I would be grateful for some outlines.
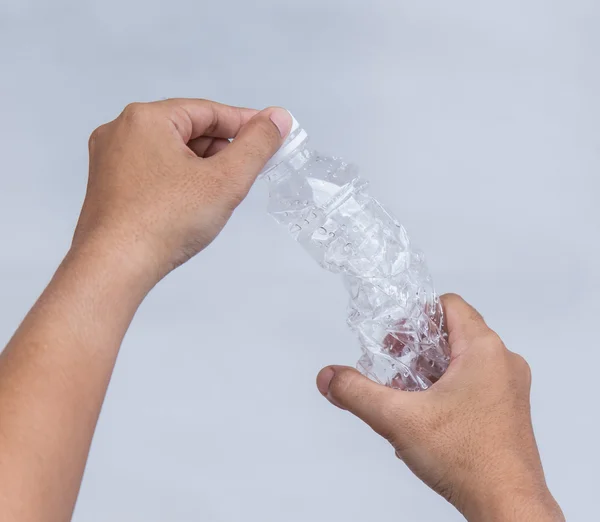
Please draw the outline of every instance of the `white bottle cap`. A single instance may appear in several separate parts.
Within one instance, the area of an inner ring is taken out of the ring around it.
[[[308,138],[308,136],[305,130],[301,128],[298,122],[290,112],[292,119],[292,125],[291,130],[283,144],[277,152],[273,156],[266,165],[262,172],[264,174],[284,161],[288,155],[301,146]]]

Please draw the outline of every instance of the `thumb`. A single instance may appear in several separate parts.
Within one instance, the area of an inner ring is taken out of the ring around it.
[[[377,432],[386,437],[388,436],[390,428],[389,423],[389,413],[393,411],[398,402],[400,392],[376,383],[361,374],[353,368],[340,366],[329,366],[320,371],[317,377],[317,386],[320,392],[333,404],[352,413],[364,421]]]
[[[268,161],[282,145],[284,140],[290,132],[292,125],[292,117],[287,110],[277,107],[271,107],[260,112],[253,117],[245,124],[232,142],[213,158],[224,168],[224,172],[231,172],[248,179],[252,183]]]

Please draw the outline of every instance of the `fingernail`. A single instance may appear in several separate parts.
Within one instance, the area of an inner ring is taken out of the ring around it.
[[[285,138],[289,133],[291,129],[292,125],[292,118],[289,112],[282,108],[277,108],[272,109],[270,116],[271,121],[275,124],[279,131],[282,138]]]
[[[322,370],[319,374],[317,378],[317,386],[319,391],[322,395],[326,397],[328,396],[329,386],[331,381],[335,375],[335,371],[330,367],[329,367]]]

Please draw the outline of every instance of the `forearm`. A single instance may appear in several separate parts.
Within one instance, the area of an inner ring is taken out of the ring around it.
[[[150,278],[140,272],[121,250],[90,243],[71,251],[63,262],[49,285],[21,325],[0,358],[0,481],[3,485],[0,502],[0,519],[10,521],[68,520],[72,512],[96,423],[122,339],[139,304],[151,286]]]

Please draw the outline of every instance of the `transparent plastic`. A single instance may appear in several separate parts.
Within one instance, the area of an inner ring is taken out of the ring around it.
[[[261,174],[270,187],[269,212],[326,270],[343,274],[350,297],[348,324],[358,336],[363,354],[357,365],[360,372],[377,382],[394,388],[411,391],[424,390],[441,377],[448,365],[449,353],[441,304],[435,291],[422,253],[412,248],[406,231],[395,218],[367,193],[367,182],[359,177],[355,167],[336,157],[324,157],[309,148],[306,134],[295,121],[292,132],[283,147]]]

